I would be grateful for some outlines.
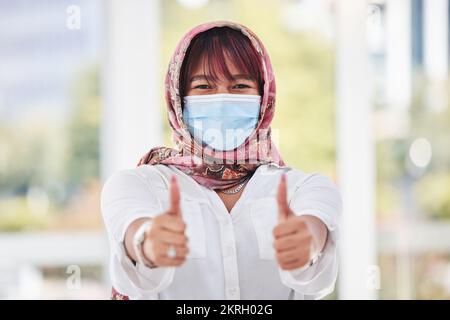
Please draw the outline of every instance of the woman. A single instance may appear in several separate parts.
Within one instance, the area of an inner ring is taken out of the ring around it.
[[[307,174],[286,166],[271,139],[270,123],[274,115],[275,101],[275,81],[268,55],[263,45],[253,32],[238,23],[220,21],[201,25],[188,32],[178,45],[171,60],[166,80],[166,96],[169,120],[176,148],[157,147],[152,149],[140,160],[137,168],[116,173],[105,184],[102,194],[102,212],[112,248],[111,272],[114,299],[319,299],[333,291],[337,273],[337,221],[341,208],[340,196],[331,180],[318,174]]]

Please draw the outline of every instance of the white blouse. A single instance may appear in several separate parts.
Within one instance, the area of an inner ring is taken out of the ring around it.
[[[110,241],[111,251],[110,269],[112,284],[117,291],[134,299],[320,299],[333,291],[338,269],[337,252],[338,220],[341,210],[341,198],[333,182],[328,178],[315,173],[309,174],[287,167],[283,169],[275,164],[260,165],[245,187],[240,198],[229,213],[221,199],[214,191],[200,185],[189,176],[172,166],[158,165],[145,165],[132,169],[120,171],[111,176],[105,184],[102,192],[101,209]],[[168,208],[168,189],[170,178],[174,173],[177,177],[181,195],[182,216],[187,226],[186,234],[189,240],[189,256],[181,267],[163,267],[151,269],[138,263],[134,265],[125,253],[124,242],[125,232],[130,223],[139,218],[156,216]],[[324,250],[319,260],[312,267],[289,271],[281,270],[275,258],[272,230],[277,223],[278,211],[276,196],[277,188],[282,172],[286,172],[288,187],[288,203],[296,215],[313,215],[322,220],[328,228],[329,232]]]

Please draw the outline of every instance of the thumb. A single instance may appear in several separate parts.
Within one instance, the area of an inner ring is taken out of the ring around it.
[[[279,220],[284,220],[288,218],[291,213],[291,211],[288,204],[287,197],[287,184],[286,177],[285,173],[283,173],[280,180],[278,187],[277,199],[279,215]]]
[[[177,181],[175,175],[172,175],[170,185],[169,195],[170,197],[169,201],[170,204],[168,212],[172,215],[177,216],[181,215],[180,202],[180,193]]]

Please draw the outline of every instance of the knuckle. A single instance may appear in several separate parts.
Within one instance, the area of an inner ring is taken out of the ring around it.
[[[275,250],[278,250],[279,248],[279,241],[274,241],[272,245]]]
[[[158,240],[159,236],[159,232],[155,230],[154,230],[150,232],[149,232],[146,238],[149,242],[151,244],[153,244]]]
[[[286,265],[285,270],[292,270],[296,268],[296,266],[291,264],[292,265]]]
[[[155,242],[150,240],[148,243],[148,246],[147,247],[150,252],[150,253],[154,253],[157,252],[158,248]]]
[[[281,233],[283,229],[283,224],[279,224],[275,226],[273,230],[273,235],[276,237],[278,237]]]
[[[157,246],[155,242],[156,241],[151,240],[153,239],[148,239],[148,247],[150,250],[155,252],[157,250]]]
[[[291,225],[290,221],[289,220],[285,220],[283,221],[279,223],[278,223],[277,227],[278,225],[278,228],[282,230]]]
[[[157,252],[153,252],[153,254],[149,255],[149,258],[156,263],[159,264],[162,262],[163,262],[164,256],[163,254]]]
[[[307,257],[309,257],[309,249],[304,250],[302,249],[296,251],[296,257],[305,262],[305,264],[308,259]]]
[[[275,227],[272,232],[273,236],[276,237],[277,237],[278,233],[276,227]]]
[[[146,238],[150,240],[151,241],[152,241],[158,238],[158,232],[155,228],[151,228],[148,233]]]
[[[163,251],[161,247],[161,246],[154,244],[152,250],[155,255],[156,256],[160,257],[163,256]]]
[[[183,240],[182,237],[178,236],[174,236],[176,237],[173,237],[172,242],[177,245],[178,245],[178,246],[183,244]]]
[[[300,236],[300,240],[302,243],[306,243],[306,244],[310,243],[313,239],[313,238],[312,234],[308,233],[305,233]]]
[[[153,235],[158,229],[159,227],[159,223],[154,221],[153,222],[150,227],[147,231],[146,235],[149,236]]]
[[[296,225],[300,227],[305,226],[306,226],[306,223],[303,217],[296,217],[295,222],[296,220]]]
[[[291,240],[286,243],[286,246],[292,250],[293,249],[297,248],[297,245],[295,241],[291,239]]]
[[[289,260],[293,259],[295,255],[291,252],[289,252],[284,256],[284,260]]]
[[[276,257],[278,261],[282,261],[283,259],[284,258],[282,253],[278,252],[276,252]]]
[[[166,219],[166,217],[167,217],[165,213],[164,214],[160,214],[153,218],[153,225],[157,225],[158,226],[163,223]]]
[[[284,263],[281,263],[280,265],[281,269],[286,270],[288,270],[288,266]]]
[[[175,221],[175,223],[178,229],[183,229],[184,227],[184,223],[181,218],[177,217]]]
[[[300,259],[299,264],[298,262],[299,267],[302,266],[306,265],[309,261],[307,258],[302,258],[304,259]]]

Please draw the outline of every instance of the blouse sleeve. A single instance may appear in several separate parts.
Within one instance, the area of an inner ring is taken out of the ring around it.
[[[128,227],[135,219],[146,217],[153,217],[161,213],[160,203],[154,188],[149,180],[140,175],[136,170],[123,170],[112,175],[106,182],[103,188],[101,198],[101,209],[111,248],[110,269],[112,285],[117,291],[132,298],[157,299],[158,293],[166,288],[172,281],[174,273],[174,267],[165,267],[150,269],[138,263],[134,264],[125,252],[124,237]]]
[[[334,289],[338,269],[337,246],[339,236],[338,232],[339,230],[338,222],[342,209],[342,203],[340,194],[332,180],[318,174],[312,174],[297,184],[290,199],[289,205],[296,215],[311,215],[317,217],[327,226],[328,232],[328,237],[321,255],[317,262],[307,269],[302,268],[295,270],[287,271],[279,268],[281,279],[284,284],[294,290],[296,298],[307,299],[320,299],[331,293]]]

